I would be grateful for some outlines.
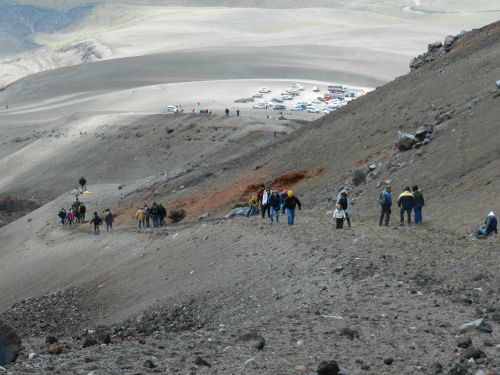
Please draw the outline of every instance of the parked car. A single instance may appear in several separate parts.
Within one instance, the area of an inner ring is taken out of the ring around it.
[[[178,107],[174,106],[167,106],[166,108],[165,106],[164,112],[178,112]]]
[[[246,98],[238,98],[233,101],[236,103],[245,103],[249,100]]]
[[[312,90],[314,92],[319,92],[320,91],[319,87],[315,86],[314,86]]]
[[[256,103],[253,107],[253,109],[268,109],[268,105],[265,103]]]
[[[278,104],[274,106],[274,110],[278,110],[281,111],[286,110],[286,106],[285,106],[281,104]]]
[[[283,103],[283,99],[275,98],[274,98],[270,100],[272,101],[270,102],[279,103]]]
[[[304,109],[304,107],[296,105],[289,108],[291,109],[289,110],[294,111],[303,111]]]
[[[318,113],[320,112],[319,109],[318,109],[314,107],[307,107],[306,110],[309,113]]]
[[[254,98],[262,98],[263,96],[263,94],[259,92],[256,93],[251,96]]]
[[[294,96],[293,98],[293,95],[288,95],[287,93],[286,95],[282,95],[282,99],[285,100],[293,100]]]
[[[259,88],[258,92],[261,93],[269,93],[272,91],[268,88],[264,87],[260,88]]]

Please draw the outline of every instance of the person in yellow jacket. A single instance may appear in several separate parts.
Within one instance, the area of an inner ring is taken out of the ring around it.
[[[259,202],[256,196],[252,196],[252,198],[249,202],[249,207],[247,212],[245,216],[248,217],[252,214],[258,212],[258,208]]]
[[[400,208],[400,226],[404,226],[404,214],[405,210],[407,212],[407,216],[408,224],[409,226],[411,223],[411,213],[414,206],[414,197],[412,193],[410,191],[410,187],[407,186],[399,197],[398,201],[398,205]]]
[[[138,209],[135,215],[135,219],[136,218],[138,222],[137,227],[138,225],[138,229],[141,229],[141,225],[143,230],[144,229],[145,223],[145,217],[146,215],[142,207],[138,207]]]

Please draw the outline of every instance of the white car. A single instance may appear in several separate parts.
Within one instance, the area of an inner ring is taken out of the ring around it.
[[[251,96],[254,98],[262,98],[263,96],[263,94],[259,92],[256,93]]]
[[[272,91],[268,88],[264,87],[260,88],[259,88],[258,92],[261,93],[269,93]]]
[[[253,109],[268,109],[268,105],[265,103],[258,103],[253,106]]]
[[[317,99],[313,99],[311,102],[311,103],[316,104],[321,104],[321,101]]]
[[[300,85],[302,84],[297,83],[291,86],[292,88],[293,89],[301,91],[305,90],[304,86]]]
[[[313,87],[312,91],[315,92],[319,92],[320,91],[319,87],[315,86],[316,87]]]
[[[245,103],[249,100],[246,98],[245,98],[241,97],[243,98],[238,98],[233,101],[236,103]]]
[[[318,109],[314,107],[307,107],[306,110],[309,113],[318,113],[320,112],[319,109]]]
[[[294,98],[294,96],[292,95],[288,95],[289,94],[285,95],[282,95],[281,99],[282,98],[284,100],[293,100]]]
[[[178,112],[178,108],[175,106],[167,106],[166,108],[165,106],[164,112]]]
[[[305,109],[301,106],[294,106],[289,108],[291,109],[289,110],[294,111],[302,111]]]

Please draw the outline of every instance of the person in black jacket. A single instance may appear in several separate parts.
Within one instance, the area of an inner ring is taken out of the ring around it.
[[[87,190],[86,183],[86,179],[83,177],[81,177],[79,181],[80,187],[81,187],[81,191],[82,193],[86,191]]]
[[[106,232],[113,232],[113,228],[112,225],[114,221],[114,219],[113,215],[109,209],[106,210],[106,216],[105,214],[104,220],[106,224]]]
[[[281,202],[280,197],[277,190],[273,190],[272,194],[268,200],[268,203],[270,207],[270,215],[269,215],[271,224],[273,221],[273,217],[275,212],[276,219],[276,223],[280,222],[279,221],[280,203]]]
[[[294,196],[292,191],[288,189],[288,196],[286,200],[285,201],[285,205],[284,205],[287,211],[287,215],[288,225],[293,225],[294,223],[295,213],[295,209],[297,205],[300,211],[301,209],[301,204],[298,198]]]
[[[101,218],[98,216],[97,212],[94,212],[94,215],[90,222],[91,226],[93,223],[94,227],[94,235],[98,235],[100,232],[100,231],[99,227],[102,222]]]
[[[166,209],[162,204],[160,204],[158,205],[159,211],[159,224],[160,226],[164,226],[165,222],[165,218],[167,214]]]

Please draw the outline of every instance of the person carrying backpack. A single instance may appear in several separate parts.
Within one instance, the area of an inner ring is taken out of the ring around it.
[[[400,208],[400,226],[404,226],[404,214],[405,210],[407,212],[407,216],[408,224],[409,226],[411,223],[411,212],[413,208],[414,204],[414,197],[412,193],[411,194],[410,189],[407,185],[403,192],[399,197],[398,201],[398,205]]]
[[[66,210],[63,208],[62,207],[58,214],[58,216],[60,220],[60,224],[63,225],[64,225],[64,224],[66,217]]]
[[[476,237],[478,239],[481,237],[488,237],[493,231],[496,235],[498,233],[497,224],[497,220],[493,211],[492,212],[491,210],[486,219],[484,227],[479,228],[477,232]]]
[[[380,193],[378,203],[380,204],[381,208],[381,213],[379,221],[379,226],[382,226],[383,221],[385,216],[385,221],[384,226],[388,226],[390,218],[391,211],[392,201],[390,193],[391,192],[391,188],[390,186],[386,186],[385,190]]]
[[[161,204],[158,205],[159,211],[159,224],[160,226],[164,226],[165,224],[165,218],[167,214],[165,207]]]
[[[74,220],[74,214],[72,209],[70,209],[66,214],[66,220],[68,224],[68,228],[70,228]]]
[[[90,222],[90,225],[94,224],[94,235],[97,235],[101,232],[100,231],[99,227],[102,222],[101,218],[98,216],[97,212],[94,212],[94,215]]]
[[[80,221],[82,224],[85,220],[86,206],[82,203],[81,203],[78,209]]]
[[[287,217],[288,225],[293,225],[294,223],[295,213],[295,209],[298,204],[299,211],[300,209],[301,211],[301,204],[299,200],[296,196],[294,196],[292,191],[290,190],[289,189],[287,193],[288,197],[285,201],[285,207],[287,211]]]
[[[276,223],[280,222],[279,221],[279,216],[281,200],[277,190],[274,190],[270,196],[268,200],[270,209],[270,213],[269,215],[271,224],[273,221],[273,217],[275,214],[276,218]]]
[[[113,228],[112,225],[114,221],[114,219],[113,215],[109,209],[108,208],[105,218],[106,228],[106,232],[113,232]]]
[[[412,186],[414,201],[414,220],[415,224],[418,224],[422,222],[422,209],[424,205],[424,199],[423,194],[419,191],[419,187],[416,185]]]

